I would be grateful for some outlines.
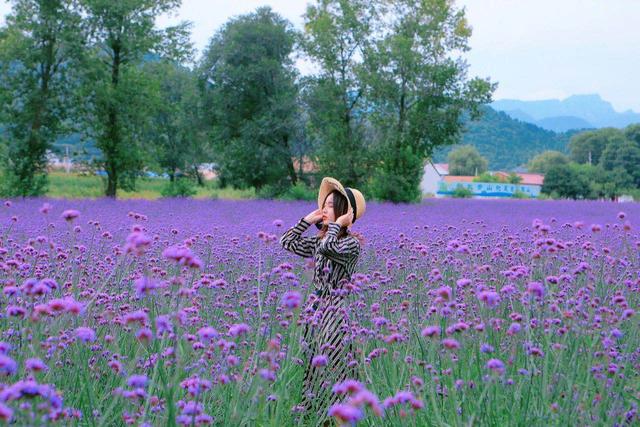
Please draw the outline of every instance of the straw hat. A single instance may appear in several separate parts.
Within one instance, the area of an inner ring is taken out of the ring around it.
[[[365,213],[366,205],[364,197],[359,190],[343,186],[338,180],[330,177],[324,177],[320,185],[318,197],[318,207],[321,208],[324,201],[328,194],[335,190],[337,190],[346,197],[349,208],[353,208],[354,212],[354,217],[351,223],[353,223]]]

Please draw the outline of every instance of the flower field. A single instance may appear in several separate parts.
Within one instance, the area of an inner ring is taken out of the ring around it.
[[[299,407],[305,363],[299,343],[302,323],[312,321],[312,311],[306,310],[313,265],[281,248],[279,237],[316,206],[312,203],[271,201],[181,200],[142,201],[25,199],[2,202],[0,214],[0,420],[18,425],[154,426],[175,425],[285,426],[302,424]],[[357,272],[345,293],[360,378],[326,387],[343,396],[342,403],[326,409],[338,424],[398,426],[462,425],[637,425],[640,396],[640,258],[640,205],[593,202],[449,200],[428,200],[419,205],[368,204],[366,213],[352,228],[365,237]],[[322,353],[314,357],[314,365],[331,370]]]

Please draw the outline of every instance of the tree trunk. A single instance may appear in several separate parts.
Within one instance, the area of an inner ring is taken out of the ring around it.
[[[198,170],[198,166],[195,164],[192,166],[197,180],[197,185],[201,187],[205,186],[201,175]]]
[[[297,185],[298,180],[296,172],[293,163],[293,159],[291,158],[290,151],[288,136],[285,135],[283,138],[283,142],[286,149],[287,156],[286,160],[287,170],[293,186]]]
[[[109,107],[107,127],[107,139],[106,144],[108,148],[105,152],[106,156],[107,186],[105,195],[112,198],[116,198],[118,185],[118,166],[116,158],[120,149],[120,137],[118,127],[119,126],[117,109],[112,102]],[[119,83],[119,75],[121,59],[120,54],[120,46],[118,41],[115,41],[112,47],[113,51],[112,72],[112,77],[111,86],[114,92],[116,91]]]

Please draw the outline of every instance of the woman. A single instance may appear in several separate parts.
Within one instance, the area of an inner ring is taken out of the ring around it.
[[[310,298],[309,317],[304,325],[302,345],[307,359],[303,385],[302,405],[310,416],[318,415],[320,422],[326,419],[328,408],[338,400],[339,396],[331,392],[334,384],[356,376],[356,367],[346,311],[343,287],[351,278],[360,254],[362,237],[348,230],[350,226],[363,215],[366,207],[364,198],[358,190],[343,187],[337,180],[326,176],[319,187],[318,208],[300,220],[281,237],[280,242],[285,249],[303,257],[314,257],[315,262],[313,283],[315,295]],[[317,236],[302,238],[302,234],[312,223],[321,229]]]

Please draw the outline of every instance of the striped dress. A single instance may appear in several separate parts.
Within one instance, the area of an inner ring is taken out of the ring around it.
[[[340,225],[334,222],[330,223],[324,239],[315,236],[303,238],[302,234],[311,224],[302,218],[281,236],[280,243],[285,249],[304,258],[314,258],[315,263],[313,283],[317,299],[310,300],[308,321],[303,324],[302,347],[305,352],[306,366],[303,384],[302,404],[311,418],[315,412],[321,423],[326,418],[328,408],[339,400],[339,396],[331,392],[333,385],[348,378],[356,378],[357,372],[350,332],[343,287],[351,278],[360,254],[360,244],[358,239],[350,233],[340,239],[336,238],[340,230]],[[329,359],[327,365],[314,367],[311,363],[313,356],[324,355]]]

